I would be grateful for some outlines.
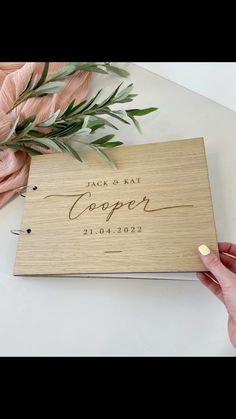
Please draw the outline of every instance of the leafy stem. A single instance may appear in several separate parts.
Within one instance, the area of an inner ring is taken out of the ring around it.
[[[80,161],[82,160],[78,152],[71,144],[71,140],[84,145],[97,153],[100,157],[104,158],[114,165],[110,156],[106,152],[107,149],[116,147],[124,144],[120,141],[113,141],[114,134],[109,134],[92,141],[84,139],[85,136],[89,136],[93,134],[99,129],[103,129],[107,127],[118,130],[118,127],[113,123],[113,119],[121,122],[127,124],[133,123],[140,133],[141,129],[137,117],[144,116],[158,109],[154,107],[142,109],[135,108],[114,110],[113,105],[132,102],[136,95],[132,93],[133,85],[132,83],[122,89],[122,83],[104,99],[98,102],[102,89],[97,92],[97,94],[90,99],[75,105],[75,99],[63,110],[58,110],[48,118],[40,123],[36,123],[36,115],[32,115],[19,124],[19,116],[7,135],[1,140],[0,147],[0,151],[9,148],[25,152],[31,155],[43,154],[43,150],[45,151],[52,150],[58,152],[67,152]],[[49,67],[49,63],[45,63],[41,76],[31,76],[26,85],[24,90],[15,103],[12,109],[31,97],[38,97],[54,93],[65,86],[64,79],[78,71],[95,71],[101,73],[113,72],[123,76],[127,75],[126,71],[113,66],[109,63],[105,62],[100,64],[96,63],[69,63],[57,71],[47,80]]]
[[[23,102],[29,98],[35,97],[39,97],[43,96],[47,94],[53,94],[65,87],[65,83],[61,81],[67,77],[72,75],[79,71],[97,72],[98,73],[106,74],[110,71],[119,75],[126,78],[129,74],[126,70],[110,65],[110,63],[76,62],[67,63],[67,64],[58,70],[47,80],[48,73],[49,67],[49,63],[45,62],[43,71],[41,76],[39,80],[36,74],[33,78],[33,74],[32,74],[23,91],[9,111],[6,113],[9,113],[16,107]]]

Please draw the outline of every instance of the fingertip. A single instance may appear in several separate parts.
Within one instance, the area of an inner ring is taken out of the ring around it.
[[[210,254],[211,252],[211,251],[207,245],[203,244],[201,244],[198,248],[199,253],[203,256],[206,256]]]
[[[215,253],[211,251],[207,245],[203,244],[198,247],[199,253],[199,255],[203,263],[206,267],[210,274],[213,274],[215,281],[208,273],[206,276],[210,277],[212,280],[223,287],[226,286],[230,286],[234,285],[235,282],[234,275],[230,270],[225,267],[220,259]],[[203,278],[200,274],[200,278],[198,275],[198,277],[202,282]]]

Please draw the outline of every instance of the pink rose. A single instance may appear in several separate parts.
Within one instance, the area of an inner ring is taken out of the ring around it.
[[[31,98],[22,103],[9,112],[17,99],[27,84],[32,73],[36,75],[42,73],[44,63],[30,62],[26,63],[0,63],[0,142],[7,134],[19,115],[21,121],[32,115],[36,115],[36,122],[39,123],[48,118],[59,109],[64,110],[74,98],[76,105],[85,99],[87,95],[91,74],[87,72],[80,72],[67,78],[65,88],[55,94],[37,98]],[[28,176],[30,159],[26,153],[8,149],[0,153],[0,208],[13,196],[17,193],[17,188],[26,185]],[[48,78],[57,70],[65,65],[65,63],[50,63],[49,67]]]

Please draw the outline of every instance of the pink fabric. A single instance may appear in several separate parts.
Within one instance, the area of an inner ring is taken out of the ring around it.
[[[23,186],[27,183],[28,174],[30,162],[30,157],[25,153],[21,151],[15,151],[7,149],[1,153],[0,158],[1,158],[0,165],[0,208],[11,199],[16,193],[16,189]]]
[[[40,75],[43,69],[44,63],[31,62],[29,63],[0,63],[0,143],[7,134],[16,119],[20,114],[20,122],[31,115],[36,115],[36,122],[39,123],[49,117],[56,111],[65,109],[74,98],[76,105],[85,99],[88,91],[91,73],[85,72],[80,72],[66,79],[66,84],[65,88],[55,94],[42,97],[43,98],[31,98],[19,105],[9,113],[9,111],[27,84],[32,73],[35,75]],[[14,196],[17,192],[17,188],[24,186],[27,182],[30,159],[26,153],[7,149],[0,153],[0,208]],[[50,63],[49,68],[48,79],[58,69],[62,67],[66,63]]]

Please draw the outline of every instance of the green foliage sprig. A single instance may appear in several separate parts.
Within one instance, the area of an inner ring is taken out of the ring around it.
[[[108,97],[100,102],[98,102],[102,89],[92,98],[76,105],[74,99],[64,111],[58,110],[46,120],[36,125],[36,115],[32,115],[20,123],[18,117],[7,136],[0,143],[0,151],[7,147],[17,150],[21,150],[31,155],[43,154],[43,150],[53,150],[59,152],[67,152],[80,161],[82,160],[78,152],[71,144],[72,140],[85,145],[96,152],[102,157],[110,161],[110,157],[106,154],[105,150],[109,148],[113,148],[124,144],[120,141],[114,141],[114,134],[109,134],[93,141],[85,141],[84,137],[94,133],[99,129],[105,128],[106,126],[116,130],[119,129],[107,117],[118,120],[126,124],[133,123],[141,133],[141,129],[136,117],[146,115],[158,109],[153,107],[141,109],[114,110],[111,105],[132,102],[136,95],[131,93],[134,85],[130,84],[126,87],[122,89],[122,82]],[[26,86],[12,108],[14,108],[27,99],[33,97],[39,97],[55,93],[65,87],[64,79],[79,71],[91,71],[106,74],[110,71],[115,73],[121,76],[126,77],[129,73],[124,70],[114,66],[109,63],[80,63],[69,63],[57,71],[48,79],[48,75],[49,63],[45,63],[41,76],[35,77],[32,75]]]

